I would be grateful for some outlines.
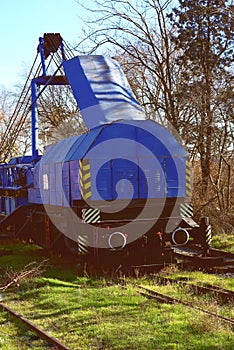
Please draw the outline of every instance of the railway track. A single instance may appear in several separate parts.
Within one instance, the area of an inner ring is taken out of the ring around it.
[[[210,249],[208,255],[205,257],[200,249],[183,247],[179,248],[175,247],[177,248],[173,248],[173,255],[178,265],[180,265],[185,268],[190,268],[201,269],[207,272],[216,273],[234,273],[234,254],[225,251],[214,249]]]
[[[234,319],[231,319],[215,313],[211,311],[202,308],[198,306],[196,306],[191,302],[186,302],[182,300],[159,292],[154,290],[150,289],[138,284],[134,284],[134,285],[136,292],[147,298],[149,298],[158,302],[164,303],[175,304],[181,304],[185,306],[193,309],[197,311],[205,313],[218,319],[224,322],[230,324],[233,328],[234,326]]]
[[[71,350],[66,346],[50,335],[46,332],[37,327],[37,326],[26,318],[19,314],[14,311],[4,304],[2,303],[0,303],[0,308],[4,311],[8,312],[8,313],[24,323],[27,327],[35,333],[42,339],[52,346],[54,350]]]
[[[185,286],[189,288],[193,291],[198,294],[207,294],[213,296],[215,296],[221,303],[225,303],[234,302],[234,291],[228,289],[222,288],[218,286],[210,284],[194,284],[184,280],[179,279],[173,279],[168,277],[156,276],[156,283],[164,285],[169,284],[175,284]]]

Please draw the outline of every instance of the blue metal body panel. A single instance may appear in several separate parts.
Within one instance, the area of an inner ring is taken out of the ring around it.
[[[157,159],[158,163],[156,167],[151,157],[142,157],[142,155],[139,159],[139,166],[142,171],[139,177],[139,192],[140,190],[139,197],[142,199],[147,198],[164,198],[166,195],[165,188],[165,184],[164,163],[164,158]]]
[[[69,162],[65,162],[62,167],[62,176],[63,200],[63,206],[68,207],[70,206],[70,179],[69,166]]]
[[[29,188],[28,191],[29,202],[35,204],[43,204],[42,201],[42,199],[39,187],[35,188]]]
[[[89,132],[78,137],[76,141],[70,149],[66,156],[64,160],[67,161],[79,159],[83,159],[91,147],[93,143],[100,133],[102,131],[103,127],[99,127],[94,129]]]
[[[114,200],[119,199],[135,199],[139,198],[138,185],[138,164],[135,164],[133,161],[124,159],[114,159],[112,162],[112,172],[113,184],[112,182],[113,193],[112,195]]]
[[[81,145],[85,139],[86,138],[86,134],[81,134],[83,135],[78,136],[76,140],[69,150],[68,151],[66,155],[65,160],[74,160],[81,159],[80,157],[80,153],[84,154],[86,149],[84,150],[82,150],[84,146],[83,144],[81,147]]]
[[[51,163],[49,166],[49,171],[50,177],[49,175],[50,189],[50,193],[49,204],[53,205],[57,205],[56,198],[56,174],[55,163]]]
[[[79,160],[86,159],[90,161],[91,187],[91,200],[139,199],[152,198],[165,198],[186,197],[186,165],[187,153],[177,140],[166,129],[152,121],[124,121],[103,125],[93,129],[88,133],[62,140],[48,149],[47,153],[35,167],[35,189],[40,182],[38,177],[48,179],[48,187],[41,185],[41,192],[44,204],[51,204],[61,206],[72,205],[73,201],[81,199],[81,194],[79,174]],[[29,193],[29,201],[33,203],[34,198]]]
[[[61,163],[65,161],[67,157],[67,155],[70,150],[78,140],[80,136],[71,136],[73,137],[66,138],[59,141],[55,144],[54,145],[49,147],[48,150],[43,157],[43,164],[50,164],[51,162],[56,163]]]
[[[95,145],[109,139],[117,139],[132,140],[138,148],[138,155],[145,157],[146,150],[150,150],[155,157],[177,157],[186,156],[186,151],[182,146],[173,136],[169,131],[160,125],[156,123],[151,120],[143,121],[133,121],[129,122],[124,120],[112,124],[103,129],[102,132],[96,141]],[[140,148],[139,149],[139,145],[145,146]],[[119,147],[122,145],[121,141]],[[116,152],[113,149],[112,152]]]
[[[106,161],[103,165],[103,159],[97,159],[92,159],[90,163],[91,167],[91,179],[94,179],[95,177],[96,176],[96,181],[95,182],[91,180],[91,185],[92,197],[98,199],[108,200],[112,200],[113,199],[112,182],[112,176],[111,161]],[[97,176],[96,175],[96,170],[96,169],[100,169]]]
[[[61,189],[63,188],[62,181],[62,163],[57,163],[55,164],[56,170],[56,205],[61,206],[63,206],[63,191]],[[47,191],[45,190],[44,190],[43,193]],[[49,192],[49,189],[48,190]]]
[[[166,185],[167,191],[166,196],[169,197],[186,197],[186,162],[187,161],[182,158],[175,157],[173,158],[166,158],[165,163]],[[177,173],[176,175],[174,169],[176,164]],[[180,181],[177,180],[180,179]]]
[[[72,160],[69,162],[70,170],[71,188],[71,200],[79,200],[81,199],[81,195],[79,179],[79,164],[78,160]]]

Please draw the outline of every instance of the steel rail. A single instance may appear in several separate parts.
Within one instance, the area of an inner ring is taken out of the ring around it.
[[[200,311],[209,315],[231,324],[233,327],[234,325],[234,320],[220,315],[213,312],[194,305],[192,303],[183,301],[183,300],[166,295],[158,292],[137,284],[134,284],[135,287],[138,288],[137,292],[146,297],[157,300],[161,302],[173,304],[177,303],[189,307],[198,311]]]
[[[196,268],[201,268],[209,272],[219,273],[234,272],[234,254],[225,251],[213,249],[209,249],[209,256],[203,256],[201,251],[196,249],[191,249],[187,250],[186,248],[181,248],[173,247],[173,254],[176,259],[177,258],[183,259],[183,261],[177,263],[177,265],[187,268],[193,267]]]
[[[56,347],[55,348],[55,349],[62,350],[70,350],[69,348],[61,343],[55,338],[51,336],[47,333],[39,328],[34,324],[26,318],[19,314],[14,311],[4,304],[2,303],[0,303],[0,307],[5,311],[12,315],[23,322],[29,328],[34,332],[38,334],[40,338],[44,340],[48,343]]]
[[[203,285],[198,284],[194,284],[187,281],[174,279],[167,277],[157,276],[155,280],[161,284],[165,284],[168,283],[182,285],[190,288],[195,291],[199,293],[214,295],[215,295],[220,298],[223,302],[227,302],[234,301],[234,291],[228,289],[222,288],[218,286],[210,284],[201,284]]]

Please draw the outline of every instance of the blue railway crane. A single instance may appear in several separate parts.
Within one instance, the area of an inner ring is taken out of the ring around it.
[[[9,228],[15,235],[27,237],[44,246],[51,248],[63,244],[71,251],[87,257],[97,254],[117,256],[127,260],[130,255],[135,260],[140,259],[153,261],[162,259],[166,250],[171,246],[196,244],[202,246],[206,253],[211,243],[211,232],[208,220],[202,220],[200,226],[192,219],[191,192],[191,178],[189,160],[186,150],[166,128],[148,119],[136,98],[118,62],[102,55],[86,55],[66,58],[63,40],[59,34],[49,33],[40,38],[37,50],[41,60],[40,68],[30,80],[30,99],[28,103],[28,109],[31,113],[32,145],[32,155],[15,157],[0,165],[0,210],[3,218],[0,224],[1,232]],[[84,121],[88,129],[86,133],[63,139],[48,147],[42,156],[38,151],[38,125],[37,102],[48,85],[70,85]],[[59,64],[52,75],[47,74],[46,60],[56,54],[59,58]],[[10,147],[2,147],[7,138],[5,134],[0,145],[6,154]],[[10,128],[14,127],[17,114],[17,110],[10,121]],[[22,125],[24,118],[16,125]]]

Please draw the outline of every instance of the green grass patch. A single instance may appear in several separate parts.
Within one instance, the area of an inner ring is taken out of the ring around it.
[[[93,285],[93,279],[78,277],[74,283],[64,283],[58,280],[43,278],[21,287],[18,293],[8,293],[6,303],[31,320],[43,329],[59,339],[73,349],[95,349],[99,348],[108,349],[207,349],[232,349],[233,343],[230,328],[204,314],[195,312],[181,305],[169,305],[156,303],[136,293],[131,284],[127,289],[123,289],[120,285],[112,284],[110,280],[96,279]]]
[[[59,257],[46,255],[37,247],[24,246],[19,244],[14,251],[14,246],[5,246],[5,250],[13,250],[13,254],[0,257],[0,273],[3,279],[4,271],[12,266],[19,271],[30,261],[40,262],[48,258],[46,269],[41,276],[23,281],[13,288],[2,293],[3,302],[69,347],[73,350],[105,349],[132,350],[168,350],[177,349],[181,350],[218,349],[230,350],[234,348],[233,332],[230,326],[201,312],[197,312],[182,305],[173,305],[161,304],[137,294],[132,284],[135,280],[130,279],[126,289],[111,278],[80,276],[72,261],[64,261]],[[36,337],[21,324],[15,321],[5,313],[0,312],[0,349],[8,350],[21,349],[48,349],[47,345]],[[172,285],[162,286],[156,286],[154,278],[139,278],[137,282],[157,289],[186,300],[193,298],[196,303],[228,316],[232,315],[230,305],[217,305],[213,299],[195,295],[185,288],[177,287]],[[184,272],[174,269],[170,275],[176,278],[183,276],[189,278],[194,283],[201,280],[210,282],[214,275],[203,274],[199,272]],[[233,288],[233,283],[230,278],[223,279],[215,275],[214,285],[223,282],[222,286],[229,289]],[[169,274],[169,270],[161,273]]]
[[[144,282],[145,286],[157,291],[163,294],[170,295],[170,296],[187,303],[191,303],[199,308],[210,311],[219,315],[233,319],[234,319],[234,310],[231,302],[224,303],[214,294],[204,294],[195,292],[191,287],[190,289],[188,284],[187,286],[180,284],[168,283],[165,285],[154,283],[151,279],[148,283]],[[210,315],[206,315],[207,319],[209,319]]]
[[[46,345],[44,341],[37,337],[33,332],[29,330],[19,321],[10,316],[5,312],[0,312],[0,349],[5,350],[27,350],[30,348],[36,349],[34,350],[46,349]]]
[[[215,285],[221,288],[228,289],[234,291],[234,280],[231,274],[226,276],[224,275],[217,275],[213,274],[205,273],[201,271],[191,271],[181,270],[177,268],[172,269],[172,270],[168,267],[161,271],[159,275],[166,276],[164,277],[169,277],[176,280],[184,280],[191,283],[201,285],[205,285],[210,284]]]
[[[217,234],[213,236],[212,241],[212,247],[216,249],[220,249],[234,254],[234,235],[232,234]]]
[[[43,256],[43,250],[39,247],[35,245],[30,245],[22,243],[17,241],[12,241],[14,242],[6,243],[0,242],[0,269],[1,267],[5,269],[9,268],[13,269],[17,271],[23,268],[24,266],[33,261],[41,261],[41,257]]]

